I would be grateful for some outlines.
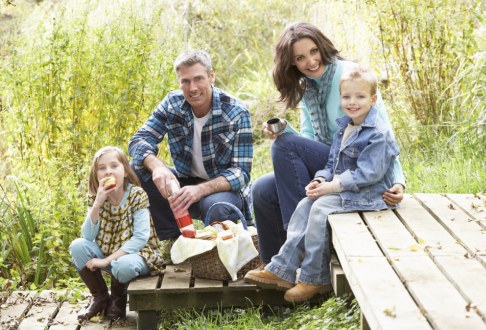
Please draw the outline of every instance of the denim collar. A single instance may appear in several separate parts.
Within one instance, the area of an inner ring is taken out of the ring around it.
[[[378,116],[378,111],[376,107],[372,106],[364,121],[361,125],[361,127],[376,127]],[[336,120],[337,123],[340,128],[344,128],[353,120],[347,116],[345,116],[337,119]]]

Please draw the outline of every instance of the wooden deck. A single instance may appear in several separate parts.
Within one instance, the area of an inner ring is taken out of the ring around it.
[[[246,283],[242,280],[233,281],[218,281],[191,277],[191,267],[189,263],[176,265],[168,266],[164,275],[140,278],[130,283],[128,290],[130,311],[138,311],[138,329],[156,329],[157,321],[157,311],[183,308],[188,309],[218,308],[238,306],[243,307],[250,307],[262,305],[289,305],[283,298],[284,292],[271,289],[261,289],[255,285]],[[314,298],[312,302],[322,302],[325,297],[319,296]]]
[[[484,196],[448,194],[417,194],[406,196],[400,208],[394,211],[364,212],[334,215],[330,216],[334,246],[345,276],[360,306],[362,313],[362,328],[381,329],[486,329],[486,216]]]
[[[127,312],[127,319],[114,322],[101,319],[97,317],[84,324],[78,324],[77,317],[77,313],[88,306],[90,300],[87,298],[79,302],[72,303],[63,299],[70,293],[45,290],[39,293],[32,291],[16,291],[6,298],[4,303],[0,307],[0,329],[5,330],[15,329],[24,330],[39,330],[43,329],[58,330],[102,330],[106,329],[119,330],[136,330],[136,324],[137,314],[133,312]]]

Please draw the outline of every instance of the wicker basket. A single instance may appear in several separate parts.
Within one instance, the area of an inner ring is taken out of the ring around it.
[[[216,247],[204,253],[192,257],[188,259],[191,263],[192,267],[193,276],[198,277],[216,280],[231,280],[232,278],[221,261],[218,254],[217,247]],[[247,230],[246,220],[240,210],[232,204],[224,202],[219,202],[212,205],[208,210],[205,220],[205,226],[209,226],[209,218],[214,206],[223,204],[232,207],[234,211],[238,213],[242,222],[244,229]],[[247,272],[259,266],[261,262],[259,255],[258,255],[239,270],[237,274],[237,278],[242,278]],[[259,251],[258,235],[253,235],[252,238],[255,248]]]

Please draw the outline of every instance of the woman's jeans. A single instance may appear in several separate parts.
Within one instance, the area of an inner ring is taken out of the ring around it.
[[[292,215],[297,205],[305,196],[305,186],[314,178],[314,174],[319,170],[323,169],[327,162],[330,146],[295,134],[282,134],[272,143],[271,154],[275,173],[266,174],[255,181],[252,186],[252,197],[256,225],[259,237],[260,255],[262,261],[268,263],[272,257],[277,254],[280,248],[286,239],[286,231]]]
[[[299,277],[299,282],[316,285],[331,284],[330,268],[329,264],[330,260],[331,241],[330,228],[328,228],[328,215],[332,213],[342,211],[342,201],[339,194],[332,194],[321,196],[315,201],[305,197],[298,205],[290,221],[287,231],[287,240],[281,248],[278,254],[273,257],[271,261],[265,268],[279,277],[292,283],[296,282],[296,272],[299,267],[302,269]]]
[[[141,275],[149,275],[150,270],[144,259],[139,255],[134,253],[122,256],[117,259],[112,261],[110,266],[102,270],[109,272],[121,283],[128,283],[133,279]],[[93,258],[105,259],[105,256],[100,249],[97,243],[92,241],[89,241],[83,238],[76,238],[71,244],[69,248],[75,267],[78,271],[86,267],[86,263]]]

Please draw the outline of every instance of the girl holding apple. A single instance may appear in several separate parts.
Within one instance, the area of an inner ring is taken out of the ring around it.
[[[153,271],[158,271],[165,263],[148,209],[149,203],[146,193],[140,186],[138,178],[129,165],[127,157],[122,150],[116,147],[109,146],[100,149],[95,154],[92,164],[89,179],[89,205],[87,214],[82,227],[82,237],[74,240],[70,246],[70,251],[76,269],[93,296],[90,306],[77,316],[80,321],[88,320],[95,315],[103,314],[109,319],[116,319],[126,316],[127,289],[129,281],[140,275],[146,275]],[[100,270],[105,270],[111,274],[111,296]]]

